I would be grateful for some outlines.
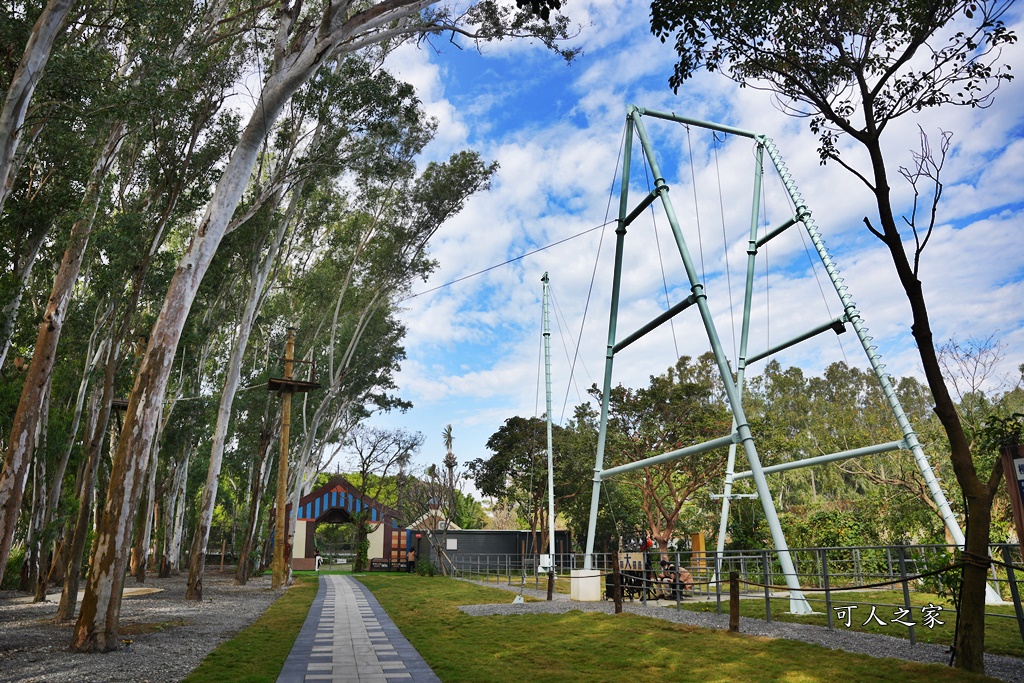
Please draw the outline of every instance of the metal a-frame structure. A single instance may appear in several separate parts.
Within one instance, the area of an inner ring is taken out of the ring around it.
[[[765,135],[669,113],[649,110],[630,105],[627,110],[604,382],[585,560],[585,568],[591,570],[601,481],[626,472],[725,447],[729,447],[717,550],[719,559],[724,549],[733,482],[752,477],[767,520],[790,595],[790,608],[795,614],[812,611],[802,592],[765,474],[901,449],[910,450],[943,519],[958,546],[963,546],[964,536],[893,387],[846,285],[826,248],[810,213],[774,143]],[[843,332],[849,324],[854,330],[902,432],[900,440],[763,468],[743,409],[742,394],[745,369],[750,364],[827,331]],[[649,117],[749,138],[755,142],[753,199],[751,214],[742,327],[735,381],[708,306],[706,293],[681,230],[642,117]],[[603,467],[614,355],[690,307],[696,307],[709,340],[726,392],[733,417],[732,433],[713,440],[608,469]],[[762,352],[747,355],[756,257],[760,247],[797,224],[805,229],[843,306],[843,314]],[[635,332],[617,341],[617,325],[624,243],[628,226],[659,198],[673,234],[690,286],[689,296]],[[795,210],[793,217],[758,238],[758,216],[761,209],[761,186],[766,154],[780,177]],[[630,211],[629,207],[630,166],[634,133],[638,136],[656,186]],[[735,472],[737,447],[742,448],[750,467],[749,471]]]

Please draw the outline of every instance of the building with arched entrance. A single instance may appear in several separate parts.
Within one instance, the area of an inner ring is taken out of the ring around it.
[[[304,496],[300,500],[297,512],[293,517],[290,503],[286,509],[289,520],[294,520],[295,530],[291,558],[292,570],[316,570],[314,536],[318,523],[343,524],[355,522],[357,513],[368,510],[370,528],[368,558],[386,558],[394,561],[405,562],[407,552],[412,546],[412,532],[398,526],[398,512],[362,494],[342,476],[334,475],[327,483]]]

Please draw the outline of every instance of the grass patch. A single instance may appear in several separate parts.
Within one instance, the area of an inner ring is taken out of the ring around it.
[[[505,575],[482,572],[464,572],[459,576],[468,580],[510,586],[517,588],[521,585],[527,589],[546,591],[548,580],[545,574],[535,578],[532,574],[526,577],[525,582],[519,574]],[[571,583],[569,573],[556,575],[554,590],[556,593],[571,594]]]
[[[845,619],[839,621],[835,608],[857,605],[850,614],[850,630],[882,634],[896,637],[909,638],[908,628],[899,624],[891,623],[895,616],[894,609],[903,606],[903,595],[901,591],[852,591],[832,594],[833,627],[838,630],[846,630]],[[910,598],[912,608],[911,615],[903,620],[916,622],[915,633],[918,642],[948,645],[953,642],[956,616],[952,603],[933,594],[912,591]],[[1024,645],[1015,619],[987,616],[985,622],[985,649],[986,653],[1024,657]],[[798,616],[787,613],[789,609],[789,597],[771,599],[772,618],[781,621],[827,626],[826,606],[823,593],[808,593],[812,608],[820,614]],[[745,598],[740,601],[740,616],[765,619],[765,604],[763,598]],[[943,608],[938,617],[944,624],[935,624],[931,629],[923,623],[921,608],[929,604]],[[711,612],[716,611],[715,602],[705,603],[683,603],[681,607],[692,611]],[[1013,605],[986,605],[986,613],[1015,616]],[[881,626],[871,616],[871,605],[876,605],[876,615],[887,624]],[[728,595],[723,597],[723,611],[728,613]]]
[[[314,578],[302,576],[296,578],[294,585],[273,603],[264,615],[234,638],[220,645],[208,655],[200,665],[185,679],[183,683],[273,683],[277,678],[300,630],[318,590],[318,581]]]
[[[928,665],[845,653],[795,641],[772,640],[680,625],[630,614],[612,615],[574,611],[563,615],[534,614],[510,616],[470,617],[455,608],[461,604],[508,603],[512,597],[508,592],[449,579],[399,575],[369,574],[358,577],[374,594],[396,624],[445,683],[516,680],[544,682],[638,680],[698,680],[707,682],[745,680],[809,683],[829,681],[977,681],[994,680],[938,665]]]

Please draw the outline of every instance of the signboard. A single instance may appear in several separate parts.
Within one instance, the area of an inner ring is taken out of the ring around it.
[[[619,554],[619,571],[642,572],[645,567],[646,554],[642,552],[628,552]]]
[[[1024,445],[1001,448],[1004,471],[1019,542],[1024,544]]]
[[[1013,465],[1018,491],[1023,500],[1024,498],[1024,458],[1013,459]]]

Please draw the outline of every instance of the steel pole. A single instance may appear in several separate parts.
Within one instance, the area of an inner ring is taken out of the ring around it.
[[[744,302],[737,365],[737,390],[742,395],[745,373],[745,359],[748,344],[757,248],[757,234],[760,210],[760,203],[763,174],[763,143],[758,139],[755,155],[754,183],[748,242]],[[717,561],[715,579],[720,582],[720,562],[723,554],[731,505],[731,499],[735,466],[736,443],[729,448],[724,485],[718,537],[716,541]],[[732,429],[736,430],[736,423],[734,418]]]
[[[630,164],[634,126],[632,115],[634,107],[630,106],[627,110],[627,115],[623,155],[623,170],[620,191],[619,217],[617,223],[612,291],[611,296],[604,376],[598,439],[595,460],[592,496],[584,561],[584,569],[589,570],[593,568],[593,557],[601,483],[600,474],[603,468],[613,364],[622,267],[622,259],[626,229],[626,218],[628,214],[628,190],[630,179]]]
[[[691,293],[697,300],[697,305],[719,369],[736,423],[736,429],[751,467],[762,504],[790,593],[791,611],[795,613],[810,613],[811,609],[799,588],[799,582],[767,483],[763,474],[760,460],[725,353],[711,315],[703,285],[700,281],[693,260],[686,244],[672,203],[668,195],[668,188],[653,153],[653,149],[639,113],[633,111],[635,126],[659,193],[691,286]]]
[[[545,363],[546,409],[547,465],[549,532],[549,556],[548,579],[549,591],[548,600],[552,599],[551,592],[553,585],[555,545],[555,520],[554,497],[553,468],[552,417],[551,372],[550,348],[549,307],[549,278],[546,271],[542,279],[543,287],[543,332]]]
[[[964,536],[922,448],[915,431],[909,421],[894,389],[875,346],[871,344],[872,338],[867,333],[867,328],[837,267],[832,260],[812,217],[773,141],[765,137],[765,146],[795,207],[796,215],[803,224],[843,305],[847,320],[851,323],[904,437],[944,522],[959,547],[964,547]]]

